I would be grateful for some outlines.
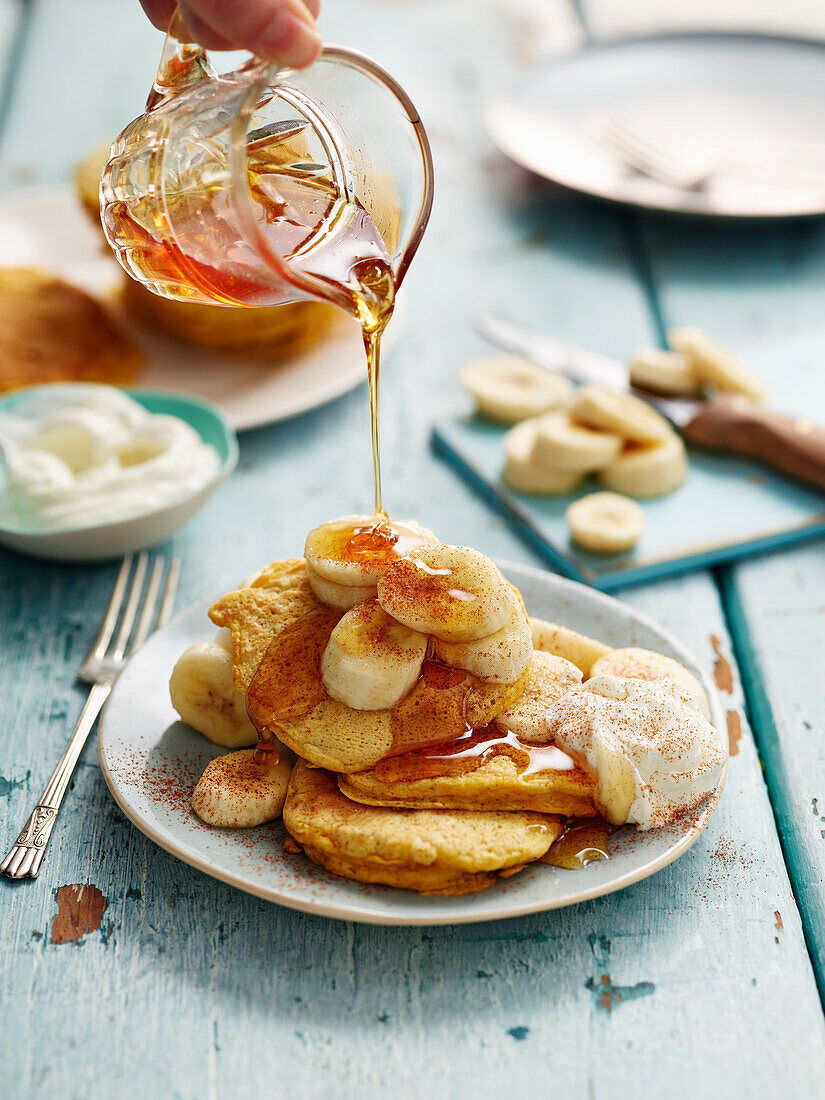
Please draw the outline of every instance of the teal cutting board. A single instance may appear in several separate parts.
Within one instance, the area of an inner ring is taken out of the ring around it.
[[[733,560],[825,535],[825,496],[748,461],[691,449],[687,484],[667,497],[641,502],[646,521],[644,535],[633,552],[620,555],[598,555],[582,551],[570,542],[564,511],[573,499],[602,488],[596,478],[588,479],[575,493],[559,497],[539,497],[513,492],[501,480],[505,428],[469,415],[446,420],[433,427],[432,446],[555,570],[605,591]],[[825,329],[796,334],[793,339],[748,347],[744,358],[770,386],[772,404],[783,411],[825,423]]]

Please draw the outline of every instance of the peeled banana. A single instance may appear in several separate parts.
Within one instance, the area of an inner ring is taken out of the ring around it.
[[[669,493],[680,487],[686,480],[688,469],[687,453],[682,439],[673,432],[664,441],[650,445],[629,447],[610,464],[599,472],[599,478],[607,489],[634,497],[651,498]]]
[[[500,572],[488,557],[471,548],[441,544],[426,548],[393,564],[377,582],[378,601],[388,615],[412,629],[447,642],[469,642],[496,632],[508,624],[512,614],[513,594]]]
[[[191,646],[180,656],[173,669],[169,685],[172,704],[181,719],[214,743],[230,748],[253,745],[257,742],[257,732],[247,714],[245,696],[234,686],[231,657],[226,648],[216,642],[203,642]]]
[[[427,636],[402,625],[386,614],[374,599],[350,609],[333,629],[321,660],[321,673],[328,695],[355,710],[388,710],[403,699],[418,679],[428,644]]]
[[[580,484],[584,475],[577,471],[557,470],[542,464],[536,456],[536,441],[539,423],[538,419],[529,419],[511,428],[505,436],[505,463],[503,478],[510,487],[519,492],[548,495],[565,494],[571,492]]]
[[[511,424],[539,414],[551,409],[569,405],[575,389],[566,377],[542,368],[525,359],[508,354],[478,359],[467,364],[461,371],[461,382],[475,402],[479,414],[499,422]]]
[[[207,766],[196,786],[191,799],[192,810],[208,825],[232,828],[249,828],[280,818],[285,800],[292,767],[289,758],[281,757],[275,765],[261,765],[254,762],[254,749],[246,749],[215,758]]]
[[[641,507],[634,501],[614,492],[596,492],[580,498],[567,507],[566,517],[573,541],[584,549],[599,553],[617,553],[629,551],[636,545],[644,530],[644,516]]]

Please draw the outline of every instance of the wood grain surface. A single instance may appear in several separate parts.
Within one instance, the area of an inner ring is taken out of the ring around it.
[[[699,574],[623,593],[623,598],[662,622],[712,668],[729,716],[732,757],[727,789],[709,830],[686,856],[653,878],[623,892],[567,910],[498,924],[427,930],[354,926],[290,912],[233,891],[172,859],[130,827],[107,793],[91,745],[76,774],[38,882],[0,885],[0,1007],[4,1092],[14,1097],[376,1097],[546,1095],[577,1098],[818,1096],[825,1085],[825,1029],[811,956],[821,975],[825,789],[822,682],[825,568],[821,543],[714,575]],[[459,403],[458,366],[481,349],[471,318],[488,307],[620,356],[661,335],[661,321],[702,323],[723,340],[806,328],[822,300],[825,240],[820,223],[735,232],[641,218],[549,189],[496,156],[483,134],[480,105],[531,56],[530,43],[573,46],[580,36],[565,0],[507,5],[491,0],[326,0],[324,34],[373,54],[405,83],[430,131],[436,161],[437,199],[431,227],[408,280],[408,330],[384,370],[385,493],[390,510],[499,557],[531,562],[530,554],[429,452],[426,440],[441,403]],[[0,112],[0,185],[4,191],[68,178],[76,158],[139,112],[160,45],[134,0],[1,0],[0,57],[16,62]],[[184,562],[180,606],[236,580],[266,560],[297,553],[306,529],[325,518],[367,507],[370,495],[366,389],[362,388],[322,410],[242,437],[239,470],[172,545]],[[0,667],[5,705],[0,732],[0,808],[9,840],[59,755],[83,698],[73,679],[114,577],[114,567],[57,567],[0,555]]]

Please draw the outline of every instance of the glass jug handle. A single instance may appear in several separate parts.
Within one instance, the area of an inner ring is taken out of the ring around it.
[[[206,80],[216,79],[217,75],[204,49],[198,44],[191,41],[191,34],[182,15],[180,7],[176,7],[169,24],[158,69],[146,106],[147,111],[153,110],[180,93]]]

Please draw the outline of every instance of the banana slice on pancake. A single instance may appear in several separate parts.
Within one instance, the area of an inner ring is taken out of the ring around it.
[[[565,658],[581,670],[585,678],[589,676],[594,663],[600,658],[612,652],[612,648],[600,641],[581,634],[566,627],[530,616],[529,621],[534,649]]]
[[[532,637],[526,614],[519,598],[514,597],[510,621],[498,631],[470,642],[454,643],[437,640],[434,646],[436,656],[450,666],[466,670],[485,682],[510,683],[517,680],[529,667],[533,654]]]
[[[385,613],[376,600],[369,600],[347,611],[332,631],[322,657],[321,670],[324,686],[331,697],[356,710],[379,710],[393,707],[404,698],[418,679],[428,644],[427,636],[402,625]]]
[[[564,658],[536,650],[533,655],[530,680],[522,696],[511,706],[494,718],[494,725],[505,733],[513,733],[521,740],[536,744],[547,744],[551,741],[545,718],[547,710],[559,697],[572,687],[582,682],[582,672],[577,666]]]
[[[318,599],[330,606],[343,611],[374,596],[377,580],[395,561],[418,549],[438,542],[433,533],[413,521],[396,521],[379,514],[367,515],[359,514],[340,517],[316,528],[308,534],[305,545],[305,555],[309,580]]]
[[[445,544],[426,547],[395,563],[379,578],[377,586],[378,602],[388,615],[414,630],[430,635],[443,642],[471,642],[494,633],[506,626],[511,619],[514,599],[511,588],[491,560],[474,549]]]

